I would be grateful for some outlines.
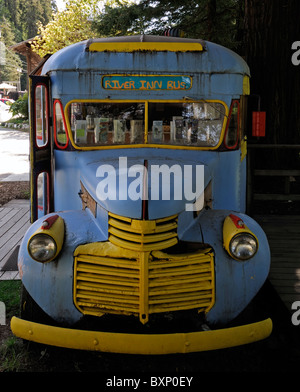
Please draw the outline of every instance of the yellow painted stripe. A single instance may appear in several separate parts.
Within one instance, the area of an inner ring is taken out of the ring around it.
[[[250,95],[250,81],[249,76],[244,76],[243,81],[243,95]]]
[[[113,52],[122,52],[145,51],[158,51],[184,52],[191,51],[203,51],[203,46],[199,43],[192,43],[170,42],[92,42],[88,48],[89,52],[102,52],[106,51]]]
[[[240,160],[243,161],[247,154],[247,141],[246,136],[241,142],[241,156]]]

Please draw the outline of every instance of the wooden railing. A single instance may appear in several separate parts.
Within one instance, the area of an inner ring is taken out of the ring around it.
[[[285,144],[248,144],[247,178],[247,208],[248,212],[251,211],[251,206],[254,201],[300,201],[300,194],[291,192],[291,182],[296,181],[295,177],[300,177],[300,168],[286,169],[264,169],[255,167],[254,162],[255,156],[255,152],[262,149],[269,150],[298,150],[300,154],[300,145],[298,144],[293,145]],[[284,178],[283,185],[278,193],[270,192],[256,192],[255,183],[257,177],[261,177],[263,176],[267,177],[280,178],[278,177]]]

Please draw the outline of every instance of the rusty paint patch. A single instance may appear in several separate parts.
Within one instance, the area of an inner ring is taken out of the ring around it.
[[[81,182],[80,181],[81,186],[81,190],[80,195],[82,202],[82,206],[83,210],[88,207],[96,218],[96,212],[97,204],[96,202],[89,193]]]

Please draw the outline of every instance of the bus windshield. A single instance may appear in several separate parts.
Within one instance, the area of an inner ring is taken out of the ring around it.
[[[219,102],[210,101],[188,102],[146,102],[142,101],[136,102],[78,102],[70,102],[67,111],[74,141],[78,147],[136,144],[159,144],[206,147],[214,147],[219,143],[224,123],[225,113],[225,106]]]

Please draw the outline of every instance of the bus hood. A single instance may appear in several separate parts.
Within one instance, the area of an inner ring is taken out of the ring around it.
[[[123,157],[86,161],[81,170],[81,183],[95,201],[106,210],[119,215],[137,219],[156,219],[177,214],[185,210],[198,210],[203,208],[204,191],[211,179],[211,167],[214,161],[206,162],[198,162],[191,160],[164,157],[147,158],[141,157]]]

